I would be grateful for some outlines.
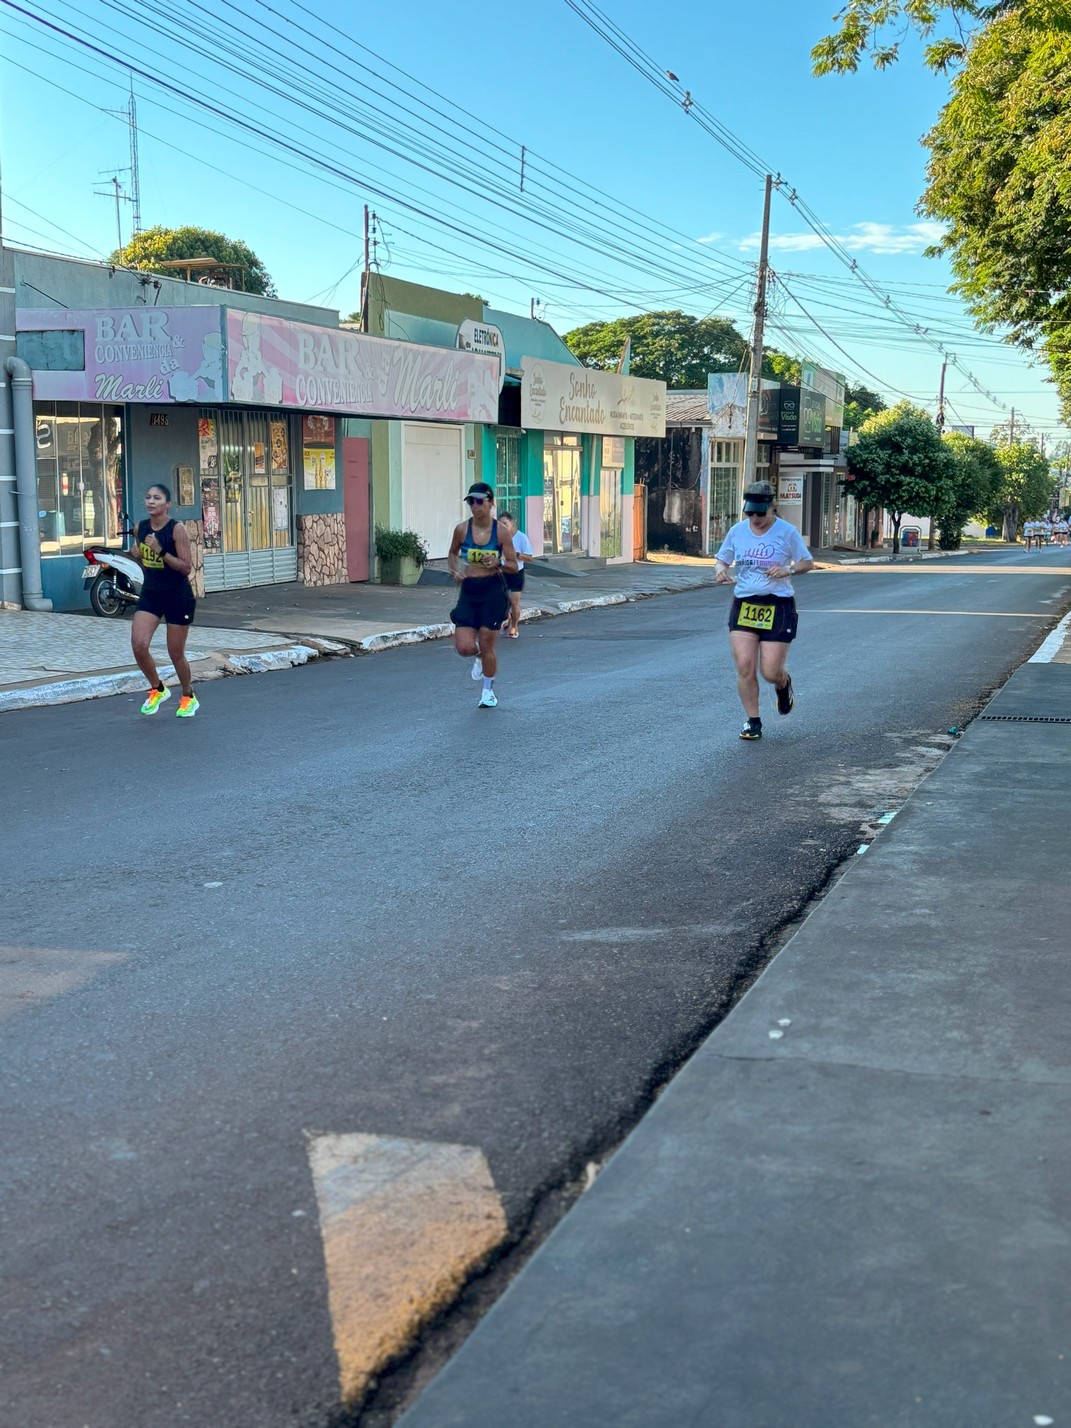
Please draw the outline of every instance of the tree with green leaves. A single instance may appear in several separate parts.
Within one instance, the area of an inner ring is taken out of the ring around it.
[[[1055,377],[1065,417],[1071,416],[1071,168],[1071,7],[1063,0],[964,0],[850,0],[838,14],[839,29],[816,45],[811,55],[816,73],[852,72],[867,55],[880,69],[897,59],[901,38],[912,30],[926,41],[925,62],[936,70],[955,69],[951,97],[925,140],[930,156],[920,212],[948,226],[933,252],[947,253],[956,279],[953,290],[962,295],[974,317],[988,330],[1000,330],[1012,344],[1043,352]]]
[[[930,515],[948,505],[955,463],[929,414],[905,401],[865,422],[858,443],[848,449],[847,460],[852,493],[866,508],[888,510],[893,522],[893,554],[898,554],[900,525],[905,514]]]
[[[942,439],[953,457],[954,468],[945,505],[938,514],[941,549],[959,549],[964,526],[972,519],[986,519],[1002,483],[1003,471],[993,446],[989,443],[960,432],[947,432]]]
[[[1003,528],[1003,538],[1010,543],[1017,542],[1020,525],[1023,521],[1042,516],[1050,510],[1056,490],[1056,481],[1048,459],[1042,454],[1033,439],[1013,442],[1004,442],[994,450],[1002,477],[992,499],[990,519],[993,524],[1000,522]]]
[[[799,359],[774,349],[764,349],[762,376],[792,386],[800,385],[802,378],[802,363]]]
[[[272,297],[277,295],[271,278],[260,259],[243,241],[230,239],[214,231],[191,226],[169,229],[159,225],[136,234],[123,248],[112,253],[110,260],[115,265],[175,276],[180,271],[161,266],[164,262],[209,257],[221,264],[217,270],[208,269],[202,276],[215,277],[223,286],[235,282],[242,291]],[[238,271],[227,265],[238,265]]]
[[[902,41],[912,32],[925,42],[924,61],[931,70],[944,71],[965,57],[972,28],[1015,6],[1017,0],[986,3],[982,0],[849,0],[834,17],[839,23],[838,29],[818,42],[810,53],[815,74],[855,72],[866,55],[877,69],[885,69],[899,58]],[[942,21],[949,27],[949,34],[937,33]]]
[[[564,335],[564,341],[585,366],[605,370],[616,370],[625,342],[631,338],[630,374],[665,381],[670,389],[706,389],[708,373],[737,371],[746,360],[747,342],[728,319],[713,317],[697,318],[676,309],[587,324]]]
[[[845,390],[845,400],[843,426],[844,430],[859,430],[872,417],[887,409],[887,405],[879,394],[863,386],[854,386],[847,384]]]

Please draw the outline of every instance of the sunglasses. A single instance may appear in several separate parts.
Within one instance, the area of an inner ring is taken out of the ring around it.
[[[467,496],[465,499],[465,503],[470,505],[470,507],[476,505],[482,505],[486,503],[488,499],[484,496]]]

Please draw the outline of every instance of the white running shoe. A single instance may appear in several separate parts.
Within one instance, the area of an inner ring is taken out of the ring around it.
[[[498,701],[494,691],[490,689],[485,689],[482,693],[478,708],[487,708],[488,709],[497,707]]]
[[[471,678],[475,681],[480,681],[483,677],[483,669],[481,656],[477,656],[471,668]]]

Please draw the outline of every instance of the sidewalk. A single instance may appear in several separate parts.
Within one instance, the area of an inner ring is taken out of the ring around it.
[[[401,1422],[402,1428],[589,1428],[1007,1428],[1071,1424],[1071,1037],[1071,939],[1067,906],[1068,810],[1071,805],[1071,616],[1005,686],[862,858],[857,859],[736,1008],[671,1084],[582,1198]]]

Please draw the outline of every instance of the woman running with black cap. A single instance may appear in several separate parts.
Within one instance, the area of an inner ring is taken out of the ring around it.
[[[736,584],[728,622],[730,644],[738,676],[738,691],[747,719],[739,738],[753,741],[762,737],[757,674],[774,686],[778,713],[788,715],[794,707],[793,683],[785,667],[789,645],[796,637],[798,621],[791,577],[814,569],[814,561],[796,528],[773,513],[774,490],[767,481],[751,483],[743,494],[745,519],[731,526],[716,556],[716,582]]]
[[[478,708],[495,708],[498,702],[493,687],[497,666],[495,647],[497,636],[509,614],[510,602],[503,572],[515,573],[519,569],[511,537],[493,516],[494,490],[488,483],[480,482],[471,486],[465,498],[470,510],[470,518],[455,527],[449,551],[449,567],[460,588],[457,603],[449,615],[455,626],[455,649],[462,657],[473,657],[472,678],[483,683]]]

